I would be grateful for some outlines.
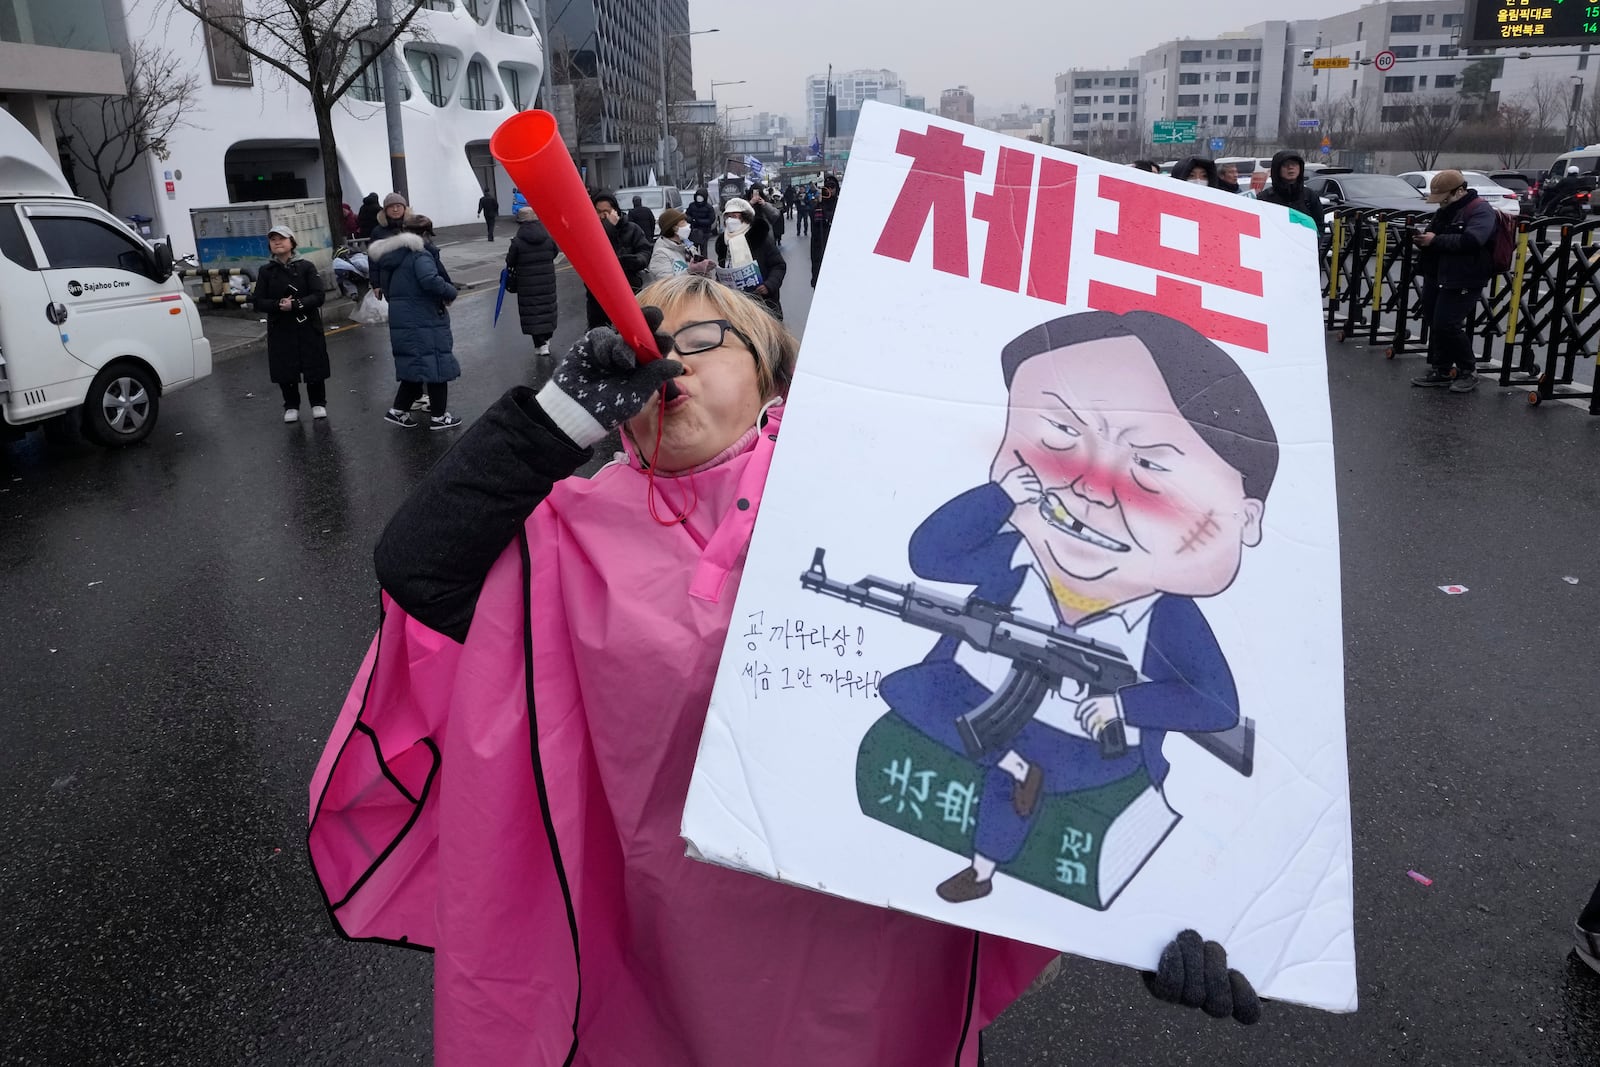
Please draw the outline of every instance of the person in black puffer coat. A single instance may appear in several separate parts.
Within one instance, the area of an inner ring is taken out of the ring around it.
[[[702,187],[696,191],[693,201],[685,209],[686,215],[691,227],[691,241],[700,251],[701,255],[706,255],[710,240],[716,230],[716,211],[710,203],[706,190]]]
[[[1304,159],[1297,152],[1285,150],[1276,153],[1272,160],[1269,182],[1256,197],[1260,202],[1277,204],[1305,214],[1316,222],[1319,236],[1323,233],[1325,226],[1325,211],[1320,197],[1306,187]]]
[[[731,198],[725,206],[723,232],[716,240],[716,256],[718,264],[725,268],[736,268],[754,261],[760,269],[760,284],[749,293],[763,302],[769,311],[781,321],[783,316],[780,299],[780,290],[786,274],[786,263],[772,236],[766,219],[742,198]]]
[[[549,355],[549,341],[556,329],[558,315],[555,264],[557,246],[531,207],[523,207],[515,214],[519,226],[506,256],[506,266],[511,271],[507,285],[516,295],[521,331],[532,339],[538,355]]]

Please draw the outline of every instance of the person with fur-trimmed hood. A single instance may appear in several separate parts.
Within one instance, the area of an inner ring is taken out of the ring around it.
[[[754,262],[760,270],[760,283],[748,292],[760,299],[776,318],[783,319],[780,292],[787,268],[785,260],[774,239],[768,221],[746,200],[736,197],[728,200],[724,207],[723,232],[717,238],[715,244],[717,263],[724,268],[736,269]]]
[[[373,243],[369,249],[369,261],[380,264],[387,280],[390,341],[400,387],[384,420],[406,429],[419,425],[410,410],[426,388],[429,398],[429,429],[435,430],[457,429],[463,422],[448,412],[448,383],[460,376],[460,365],[453,353],[453,339],[448,309],[458,292],[442,273],[433,252],[426,245],[423,237],[433,229],[430,218],[414,214],[405,219],[405,233]]]

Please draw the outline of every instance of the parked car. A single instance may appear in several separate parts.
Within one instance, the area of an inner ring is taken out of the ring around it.
[[[1482,172],[1468,170],[1461,172],[1469,187],[1498,210],[1511,215],[1519,215],[1521,210],[1518,194],[1513,190],[1495,182]],[[1433,177],[1442,171],[1436,170],[1406,172],[1400,175],[1401,179],[1426,195]]]
[[[1523,214],[1533,214],[1537,205],[1540,185],[1544,175],[1543,171],[1536,169],[1518,169],[1492,172],[1488,175],[1494,182],[1517,193]]]
[[[1346,207],[1431,213],[1437,207],[1427,203],[1424,195],[1410,184],[1399,177],[1379,174],[1346,172],[1337,174],[1318,173],[1307,176],[1307,187],[1321,197],[1325,206],[1331,208]]]
[[[662,213],[669,208],[682,208],[683,200],[679,190],[671,185],[648,186],[623,188],[616,190],[617,202],[624,215],[632,205],[633,197],[637,196],[641,198],[643,205],[651,210],[658,224]],[[654,233],[647,236],[655,237]]]

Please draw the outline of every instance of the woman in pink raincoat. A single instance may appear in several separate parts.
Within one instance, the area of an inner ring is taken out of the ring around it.
[[[703,278],[680,274],[639,294],[665,358],[641,364],[613,330],[595,329],[573,347],[543,390],[511,389],[436,466],[391,521],[375,553],[385,613],[311,786],[310,848],[320,885],[340,934],[435,951],[435,1059],[442,1065],[653,1067],[921,1067],[978,1063],[978,1033],[1036,979],[1054,952],[737,873],[688,858],[678,830],[688,782],[792,373],[797,343],[758,303]],[[1253,1022],[1260,1003],[1217,946],[1187,931],[1170,945],[1149,985],[1157,996]],[[627,453],[589,479],[572,478],[606,434],[621,425]]]

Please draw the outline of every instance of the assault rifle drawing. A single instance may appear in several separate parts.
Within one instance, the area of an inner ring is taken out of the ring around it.
[[[1113,695],[1121,688],[1145,680],[1119,649],[1073,633],[1066,627],[1037,622],[1017,615],[1012,608],[973,597],[961,598],[872,576],[850,584],[829,578],[824,565],[825,549],[818,547],[809,568],[800,575],[802,588],[896,617],[912,625],[961,640],[977,650],[1008,658],[1012,667],[1005,680],[988,698],[957,720],[957,729],[970,758],[1003,751],[1039,710],[1048,694],[1070,678],[1086,687],[1088,696]],[[1253,772],[1254,719],[1244,718],[1230,729],[1186,735],[1203,749],[1245,777]],[[1103,758],[1120,758],[1127,750],[1125,730],[1121,720],[1108,724],[1099,737]]]

